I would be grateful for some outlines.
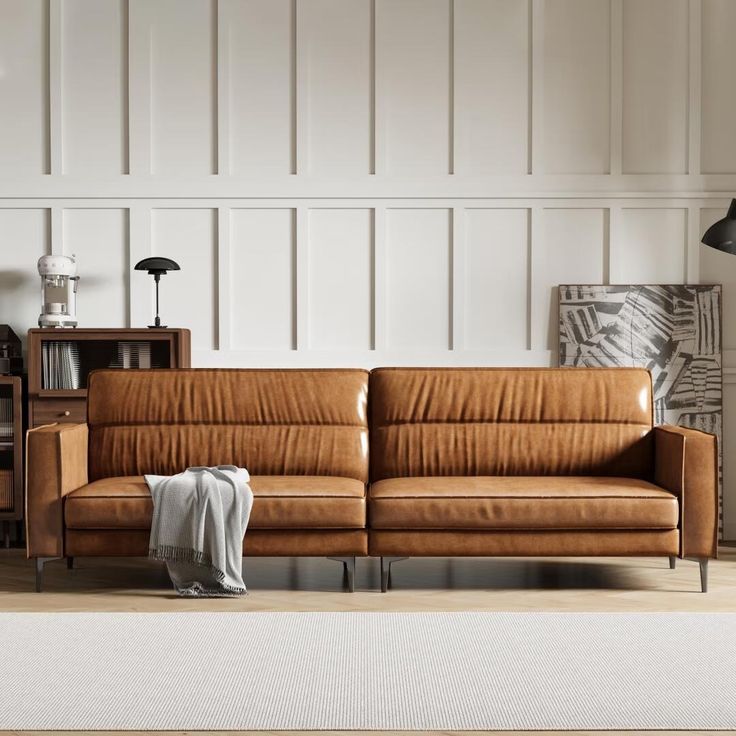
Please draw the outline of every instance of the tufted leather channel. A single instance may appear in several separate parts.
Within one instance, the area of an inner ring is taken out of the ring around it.
[[[645,369],[443,368],[380,368],[370,373],[371,415],[371,481],[389,478],[420,476],[612,476],[652,479],[654,465],[652,388],[650,375]]]
[[[89,381],[88,406],[89,444],[89,480],[147,474],[174,474],[191,465],[232,464],[247,467],[252,475],[300,475],[349,477],[365,483],[368,477],[367,372],[362,370],[179,369],[142,371],[108,370],[92,372]]]

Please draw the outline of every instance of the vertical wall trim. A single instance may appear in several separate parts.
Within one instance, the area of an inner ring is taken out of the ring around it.
[[[214,176],[220,173],[219,141],[220,137],[219,121],[220,117],[219,94],[219,0],[210,0],[210,59],[212,87],[212,92],[209,100],[212,125],[211,154],[211,172]]]
[[[292,108],[292,174],[300,174],[307,173],[309,164],[307,153],[306,123],[308,98],[305,83],[305,66],[301,63],[298,25],[299,19],[298,6],[296,0],[292,0],[291,5],[291,74]]]
[[[532,350],[546,348],[546,339],[547,325],[541,325],[538,315],[541,311],[538,299],[548,299],[548,295],[540,294],[535,294],[537,283],[541,281],[541,275],[544,268],[545,254],[544,223],[544,208],[540,206],[532,206],[530,210],[530,226],[529,230],[530,248],[529,271],[529,343]],[[540,333],[541,328],[545,331]]]
[[[532,281],[532,266],[534,251],[532,236],[532,208],[526,208],[527,219],[526,226],[526,278],[524,287],[526,288],[526,326],[525,347],[528,351],[532,349],[532,326],[533,322]]]
[[[541,174],[544,170],[544,153],[543,149],[544,131],[544,0],[532,0],[530,21],[531,27],[530,62],[531,72],[530,95],[530,115],[531,121],[530,146],[530,174]]]
[[[621,206],[610,206],[608,209],[608,284],[620,284],[623,272],[622,265],[619,260],[618,245],[620,242],[620,235],[622,212]]]
[[[122,117],[121,124],[122,132],[121,153],[122,169],[121,174],[126,175],[130,174],[130,115],[129,106],[130,92],[129,69],[129,38],[130,16],[130,0],[122,0],[121,26],[121,113]]]
[[[449,349],[454,350],[463,350],[466,346],[466,283],[466,239],[465,235],[466,219],[466,211],[464,207],[453,207],[450,211],[451,224],[450,233],[450,241],[451,255],[450,267],[451,290],[450,305],[451,313]]]
[[[142,204],[135,204],[130,207],[128,216],[129,220],[128,230],[129,246],[129,292],[128,301],[129,309],[128,322],[130,327],[141,327],[151,323],[153,314],[153,293],[151,289],[150,278],[143,272],[134,271],[135,264],[140,260],[152,255],[152,212],[149,206]]]
[[[227,207],[218,207],[217,212],[217,239],[216,243],[217,265],[217,277],[216,286],[217,290],[218,338],[218,350],[231,350],[232,340],[232,328],[231,324],[232,306],[231,293],[232,289],[231,248],[231,209]]]
[[[60,255],[64,254],[63,239],[63,223],[64,209],[60,206],[52,206],[50,209],[50,251],[51,255]]]
[[[373,211],[373,252],[374,260],[373,327],[374,331],[373,340],[375,350],[382,350],[386,348],[387,342],[387,310],[386,306],[387,282],[386,209],[382,206],[376,206]]]
[[[688,174],[693,175],[699,175],[701,167],[701,113],[702,61],[702,0],[689,0],[689,24],[688,28],[689,48],[688,117]]]
[[[232,327],[231,323],[232,307],[231,230],[231,209],[227,207],[218,207],[217,212],[217,239],[216,243],[217,263],[217,283],[218,345],[218,350],[230,350],[232,346]]]
[[[130,261],[131,257],[130,219],[130,208],[123,208],[123,226],[124,230],[123,237],[123,243],[128,266],[127,272],[125,275],[125,292],[124,296],[125,306],[125,327],[129,328],[132,326],[131,321],[131,281],[133,272]]]
[[[687,207],[686,216],[687,220],[686,231],[686,258],[685,281],[692,284],[700,283],[700,242],[702,234],[700,230],[700,205],[691,205]]]
[[[533,59],[534,55],[533,50],[533,0],[527,0],[527,131],[526,174],[532,174],[533,127],[534,77]]]
[[[384,88],[384,71],[383,62],[385,57],[380,48],[380,12],[381,0],[373,0],[373,64],[374,68],[373,81],[373,126],[374,136],[373,147],[374,159],[373,173],[377,175],[385,175],[387,167],[386,132],[386,121],[384,109],[384,99],[382,95]]]
[[[128,63],[128,82],[129,148],[130,154],[129,173],[133,175],[147,176],[153,173],[151,132],[152,133],[151,67],[152,47],[153,42],[151,21],[146,0],[129,0]]]
[[[621,175],[623,167],[623,24],[624,20],[623,11],[623,0],[611,0],[610,13],[610,82],[611,88],[610,111],[610,165],[609,170],[611,175]]]
[[[230,109],[231,97],[231,57],[230,53],[231,37],[231,19],[227,11],[228,5],[217,0],[217,104],[217,173],[221,175],[231,175],[232,171],[230,151],[231,145],[231,113]]]
[[[449,35],[448,44],[448,63],[449,67],[448,72],[448,147],[448,174],[453,175],[455,170],[455,60],[455,0],[449,0],[448,17]]]
[[[296,258],[295,281],[296,332],[295,349],[300,350],[306,350],[310,348],[309,322],[309,209],[300,205],[296,210]]]
[[[375,350],[376,346],[376,308],[376,254],[375,247],[376,241],[375,234],[376,230],[375,213],[375,209],[370,209],[370,285],[369,289],[370,303],[370,350]]]
[[[63,175],[63,127],[62,106],[63,102],[62,87],[63,64],[62,35],[63,31],[62,0],[49,0],[48,13],[48,52],[49,68],[48,72],[49,88],[48,108],[49,112],[49,173],[53,175]]]
[[[610,268],[611,264],[610,247],[610,208],[604,208],[603,213],[602,253],[602,284],[610,284]]]
[[[369,39],[369,98],[370,118],[369,133],[370,139],[369,170],[369,174],[374,175],[376,172],[376,28],[375,24],[376,20],[376,0],[370,0]]]
[[[210,222],[212,230],[211,236],[213,264],[211,278],[212,292],[213,296],[212,303],[212,327],[213,333],[212,350],[221,350],[220,313],[220,284],[219,279],[220,275],[219,264],[219,209],[215,208],[208,209],[210,216]]]

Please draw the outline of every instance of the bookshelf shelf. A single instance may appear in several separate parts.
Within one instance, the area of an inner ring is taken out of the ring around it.
[[[40,389],[37,395],[40,397],[67,398],[85,398],[87,394],[87,389]]]
[[[22,418],[22,383],[20,377],[0,375],[0,521],[2,521],[4,541],[5,546],[9,546],[9,522],[21,520],[23,513],[22,451],[23,443]]]
[[[190,330],[175,328],[145,329],[105,329],[75,328],[71,329],[31,329],[28,334],[29,373],[28,378],[29,410],[29,425],[33,427],[55,422],[84,422],[86,417],[87,378],[92,371],[105,368],[135,369],[140,368],[177,368],[190,366]]]

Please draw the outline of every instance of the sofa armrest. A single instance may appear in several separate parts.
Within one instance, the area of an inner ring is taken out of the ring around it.
[[[64,551],[63,497],[87,483],[88,424],[52,424],[28,430],[26,441],[26,525],[27,553],[29,557],[62,557]]]
[[[680,556],[708,558],[717,556],[718,509],[718,442],[716,436],[699,430],[669,425],[662,425],[654,428],[655,446],[655,483],[678,496],[680,505]]]

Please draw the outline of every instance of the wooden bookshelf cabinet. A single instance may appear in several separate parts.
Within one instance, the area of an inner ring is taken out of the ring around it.
[[[86,422],[87,377],[92,370],[104,368],[146,367],[149,362],[151,368],[185,368],[191,365],[190,331],[186,329],[173,328],[139,329],[100,329],[84,328],[62,329],[29,329],[28,338],[28,389],[29,427],[58,422]],[[64,373],[64,380],[60,380],[53,370],[49,371],[49,365],[57,360],[61,347],[69,365],[73,362],[73,370]],[[142,352],[145,356],[145,363],[129,365],[126,356],[133,347],[137,355]],[[75,374],[70,382],[69,373]]]
[[[6,547],[10,544],[10,522],[17,522],[23,518],[23,468],[22,382],[20,377],[0,375],[0,522],[2,522],[3,542]]]

